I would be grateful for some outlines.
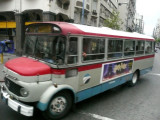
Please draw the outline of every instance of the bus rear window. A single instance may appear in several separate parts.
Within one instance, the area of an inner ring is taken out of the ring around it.
[[[34,24],[32,25],[31,25],[26,28],[26,32],[29,33],[60,33],[61,32],[60,28],[51,24]]]

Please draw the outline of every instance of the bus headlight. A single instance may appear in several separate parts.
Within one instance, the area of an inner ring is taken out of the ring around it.
[[[22,88],[20,89],[20,93],[23,97],[27,97],[29,95],[29,91],[24,88]]]

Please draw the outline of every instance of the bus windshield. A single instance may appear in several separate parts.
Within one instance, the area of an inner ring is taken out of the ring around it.
[[[51,36],[35,35],[27,35],[25,39],[24,53],[25,55],[35,57],[37,59],[38,59],[54,64],[62,64],[64,63],[65,49],[65,37],[61,36]]]

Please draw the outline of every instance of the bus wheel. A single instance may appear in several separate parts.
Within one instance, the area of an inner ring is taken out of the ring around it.
[[[60,119],[67,115],[69,112],[71,108],[72,104],[72,98],[70,94],[66,92],[61,92],[57,94],[51,99],[51,100],[48,106],[48,108],[43,114],[44,118],[46,118],[48,120],[53,119],[55,120]]]
[[[138,72],[135,72],[132,77],[132,80],[128,82],[128,85],[131,86],[131,87],[136,85],[138,80]]]

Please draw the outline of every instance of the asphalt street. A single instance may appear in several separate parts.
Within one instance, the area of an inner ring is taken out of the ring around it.
[[[160,51],[157,52],[155,56],[153,71],[141,77],[137,85],[133,87],[128,87],[127,85],[123,85],[111,90],[105,92],[96,96],[79,103],[76,106],[76,110],[71,112],[67,117],[62,120],[160,120],[160,68]],[[33,117],[29,118],[21,115],[15,112],[9,108],[1,101],[0,102],[0,120],[44,120],[40,112],[37,112]]]

